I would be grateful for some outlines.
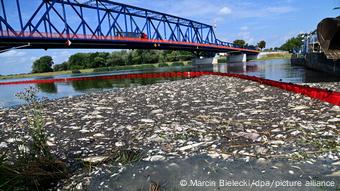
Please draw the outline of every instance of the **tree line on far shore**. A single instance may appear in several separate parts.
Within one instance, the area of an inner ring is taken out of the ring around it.
[[[58,71],[74,70],[102,68],[107,68],[111,67],[124,66],[146,64],[154,64],[159,63],[161,66],[168,62],[188,61],[195,57],[191,52],[185,51],[161,50],[121,50],[123,51],[106,52],[84,53],[77,53],[69,57],[68,61],[60,64],[54,64],[52,57],[48,56],[44,56],[33,62],[32,73],[38,73]],[[244,40],[236,40],[233,42],[241,47],[249,46]],[[266,46],[266,41],[260,41],[257,46],[262,49]]]
[[[284,51],[293,52],[300,49],[303,44],[304,35],[305,37],[307,34],[300,33],[302,34],[299,34],[295,37],[293,37],[289,39],[283,44],[279,47],[270,48],[268,49],[264,49],[266,46],[266,42],[262,40],[257,45],[258,48],[265,51]],[[240,40],[235,40],[233,43],[238,45],[242,47],[247,46],[249,46],[247,42],[243,40],[239,39]]]
[[[191,60],[195,56],[190,52],[185,51],[157,50],[120,50],[122,51],[106,52],[84,53],[78,53],[71,55],[67,61],[61,64],[54,64],[52,57],[48,56],[44,56],[33,62],[32,73],[39,73],[57,71],[75,70],[112,67],[145,64],[157,64],[155,63],[163,64],[168,62],[185,61]]]
[[[187,61],[191,60],[194,56],[191,52],[185,51],[159,50],[120,50],[122,51],[106,52],[84,53],[77,53],[69,57],[68,61],[61,64],[56,64],[54,65],[52,57],[48,56],[44,56],[33,62],[32,73],[38,73],[58,71],[75,70],[98,68],[107,68],[120,66],[124,66],[146,64],[154,64],[158,63],[162,65],[168,62]],[[288,40],[280,47],[277,47],[268,49],[264,49],[266,46],[266,42],[262,40],[263,41],[258,42],[256,47],[262,50],[267,51],[275,51],[280,50],[292,52],[292,51],[300,48],[303,42],[303,34],[299,34],[299,35]],[[239,39],[232,42],[242,47],[249,46],[247,42],[241,39]]]

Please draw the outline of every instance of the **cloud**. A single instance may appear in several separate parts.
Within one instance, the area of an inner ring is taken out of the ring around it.
[[[250,44],[254,44],[255,40],[254,42],[254,39],[251,34],[249,30],[249,27],[247,26],[243,26],[240,28],[240,32],[237,35],[237,37],[246,41],[246,43]]]
[[[219,12],[220,15],[228,15],[232,13],[232,10],[228,7],[224,6],[226,7],[221,8]]]
[[[33,55],[30,59],[32,62],[38,59],[38,57],[34,56]]]
[[[248,26],[247,26],[243,26],[239,29],[243,31],[250,29],[249,28]]]
[[[237,15],[235,15],[236,17],[241,18],[256,18],[254,17],[261,18],[268,17],[268,18],[276,15],[280,15],[290,13],[297,10],[298,9],[288,6],[277,6],[273,7],[269,7],[257,9],[249,8],[251,7],[245,8],[240,8]]]
[[[246,43],[250,44],[254,44],[254,42],[255,42],[253,37],[251,35],[249,31],[241,31],[237,36],[241,39],[245,40]]]
[[[283,14],[292,12],[296,10],[295,8],[287,6],[283,6],[279,7],[269,7],[264,10],[266,12],[270,14],[270,13],[277,14]]]
[[[26,55],[26,52],[22,51],[15,50],[11,50],[0,54],[0,57],[3,58],[7,58],[16,57],[14,58],[18,57],[21,57]]]

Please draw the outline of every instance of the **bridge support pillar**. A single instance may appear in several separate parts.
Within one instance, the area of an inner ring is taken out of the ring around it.
[[[246,62],[247,60],[247,55],[243,53],[239,54],[231,54],[229,55],[229,59],[228,61],[232,63],[233,62]]]
[[[214,64],[212,65],[218,64],[218,59],[220,58],[218,54],[216,54],[215,57],[209,57],[205,58],[201,57],[202,58],[196,58],[192,59],[193,66],[194,65],[207,65]]]
[[[258,58],[258,54],[249,54],[251,55],[247,55],[246,59],[247,57],[247,61],[253,60],[257,60]]]

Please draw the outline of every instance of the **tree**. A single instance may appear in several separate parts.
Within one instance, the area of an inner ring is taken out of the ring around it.
[[[88,68],[91,68],[92,64],[93,64],[90,59],[89,56],[89,54],[83,53],[78,53],[69,57],[68,64],[69,68],[68,69],[72,70],[76,70]]]
[[[128,54],[127,57],[126,64],[129,65],[133,65],[133,60],[132,51],[130,51],[126,54]]]
[[[107,65],[112,67],[116,66],[120,66],[125,65],[125,62],[120,52],[112,52],[109,57],[107,61]]]
[[[34,61],[32,68],[32,73],[38,73],[51,72],[53,71],[52,67],[53,63],[53,61],[52,57],[48,56],[44,56],[40,58],[39,59]]]
[[[157,51],[153,50],[145,50],[143,55],[144,57],[144,62],[148,64],[152,63],[152,64],[160,62],[159,61],[159,56]]]
[[[57,93],[58,91],[57,87],[55,83],[43,83],[39,84],[40,83],[36,84],[36,85],[41,92],[48,93]]]
[[[302,46],[303,42],[302,39],[303,41],[303,34],[299,34],[299,35],[288,40],[279,48],[282,50],[283,50],[291,52],[295,50],[300,48]]]
[[[62,71],[69,70],[68,62],[63,62],[65,63],[54,65],[53,67],[53,71]]]
[[[241,47],[244,47],[246,43],[244,40],[238,39],[233,42],[233,43]]]
[[[261,50],[266,47],[266,42],[263,40],[261,41],[257,44],[258,46]]]
[[[92,64],[93,64],[91,68],[105,67],[106,65],[105,58],[101,57],[95,57],[93,61],[92,60]]]
[[[78,53],[71,55],[67,61],[61,64],[54,65],[54,71],[75,70],[85,69],[90,68],[111,67],[127,65],[148,64],[162,63],[180,61],[187,61],[193,59],[193,54],[187,51],[183,51],[163,50],[165,51],[157,50],[132,50],[128,51],[124,50],[120,51],[115,51],[111,53],[104,52],[86,53]],[[206,53],[208,57],[212,53],[207,53]]]

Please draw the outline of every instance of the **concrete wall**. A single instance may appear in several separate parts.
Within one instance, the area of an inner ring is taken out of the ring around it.
[[[215,57],[205,58],[194,58],[191,62],[195,65],[203,65],[214,64],[212,65],[218,64],[218,60],[225,56],[229,57],[228,58],[227,64],[228,63],[246,62],[250,60],[254,60],[258,59],[258,54],[252,55],[248,55],[243,53],[239,53],[229,54],[230,55],[218,53]]]
[[[218,59],[220,58],[217,54],[215,57],[205,58],[194,58],[192,61],[193,64],[196,65],[201,65],[214,64],[218,64]]]
[[[290,52],[286,51],[280,51],[278,52],[260,52],[258,55],[258,57],[259,59],[266,56],[266,55],[277,54],[287,54]]]
[[[257,54],[253,55],[247,55],[247,61],[253,60],[257,60],[259,55]]]
[[[317,70],[322,71],[329,73],[331,73],[337,76],[340,76],[340,60],[331,60],[326,58],[325,54],[321,53],[310,53],[306,55],[306,67]]]
[[[229,55],[228,59],[229,57],[228,62],[234,63],[232,62],[246,62],[247,60],[247,55],[242,53],[240,54],[233,54]]]

